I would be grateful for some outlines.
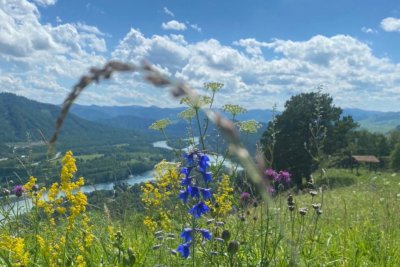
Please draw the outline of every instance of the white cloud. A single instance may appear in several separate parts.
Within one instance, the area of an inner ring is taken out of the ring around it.
[[[244,47],[246,52],[254,56],[258,56],[262,55],[262,52],[261,47],[267,47],[271,45],[265,42],[260,42],[253,38],[249,38],[247,39],[241,39],[238,41],[236,41],[233,43],[234,45]]]
[[[363,27],[362,26],[361,31],[368,34],[372,34],[377,33],[377,32],[378,31],[371,28]]]
[[[193,87],[201,89],[204,82],[213,81],[223,82],[225,86],[217,98],[217,106],[226,103],[237,103],[249,108],[271,108],[273,102],[277,102],[282,107],[284,102],[290,95],[313,90],[320,84],[325,84],[324,91],[331,94],[339,106],[356,107],[370,109],[398,109],[398,100],[395,96],[400,93],[400,65],[384,57],[377,57],[369,45],[348,35],[323,36],[317,35],[307,40],[297,41],[276,39],[268,41],[251,38],[241,39],[229,45],[222,43],[215,39],[206,39],[199,42],[189,42],[181,34],[171,34],[147,36],[136,29],[131,29],[119,43],[114,51],[110,51],[113,58],[136,63],[146,58],[165,74],[177,79],[187,80]],[[60,103],[74,83],[92,66],[101,66],[106,60],[103,53],[107,50],[105,37],[108,36],[95,26],[79,23],[41,24],[40,13],[36,5],[25,0],[15,1],[3,1],[0,6],[0,90],[13,92],[45,102]],[[80,99],[80,103],[113,104],[134,104],[167,106],[178,105],[176,101],[170,99],[166,90],[158,90],[148,85],[136,75],[115,75],[112,80],[87,90]]]
[[[48,6],[56,4],[57,0],[34,0],[34,2],[42,6]]]
[[[106,59],[100,54],[106,51],[106,45],[101,32],[95,27],[80,23],[76,24],[67,23],[55,25],[40,23],[40,13],[36,5],[25,0],[15,1],[0,1],[0,19],[2,23],[0,27],[0,68],[5,78],[0,79],[0,91],[6,91],[17,92],[22,95],[43,101],[60,103],[65,96],[67,90],[90,66],[102,64]]]
[[[186,25],[183,23],[179,22],[175,20],[172,20],[166,23],[165,22],[161,25],[164,30],[171,30],[182,31],[187,29]]]
[[[190,27],[199,32],[202,32],[202,28],[200,27],[196,24],[190,24]]]
[[[387,17],[381,21],[380,25],[382,29],[388,32],[391,32],[400,31],[400,19],[398,18],[391,17]]]
[[[155,35],[147,37],[137,30],[132,29],[113,53],[114,57],[124,61],[139,62],[141,58],[146,58],[164,72],[176,78],[186,80],[197,88],[201,88],[203,83],[209,81],[219,81],[225,83],[225,88],[218,97],[217,104],[221,104],[225,102],[238,103],[250,108],[271,108],[264,103],[280,102],[280,107],[290,95],[313,90],[320,84],[325,84],[325,91],[331,94],[339,105],[349,107],[359,107],[369,109],[382,109],[381,99],[385,101],[385,108],[395,109],[397,105],[394,100],[390,100],[388,90],[398,90],[400,86],[400,81],[397,74],[400,70],[400,66],[385,58],[375,57],[369,45],[347,35],[338,35],[330,37],[318,35],[306,41],[276,40],[269,42],[264,42],[253,39],[244,39],[234,42],[235,46],[243,47],[246,53],[242,52],[233,46],[221,44],[218,40],[211,39],[189,44],[182,35]],[[261,48],[268,50],[268,55],[273,55],[271,60],[266,58]],[[156,104],[165,106],[164,97],[162,102],[156,100]]]
[[[166,15],[173,17],[175,17],[174,13],[171,11],[166,7],[164,7],[163,10]]]

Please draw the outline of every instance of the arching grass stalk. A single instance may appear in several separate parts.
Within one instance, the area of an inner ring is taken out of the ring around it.
[[[202,150],[206,150],[205,149],[204,137],[205,133],[203,133],[200,122],[199,113],[199,108],[195,107],[196,120],[197,122],[199,134],[200,140],[202,146]]]

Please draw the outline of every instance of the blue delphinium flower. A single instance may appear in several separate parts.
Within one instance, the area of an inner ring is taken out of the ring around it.
[[[200,197],[200,191],[198,187],[194,186],[189,186],[188,189],[189,193],[190,191],[190,195],[192,198],[196,198],[199,199]]]
[[[200,187],[200,191],[203,198],[204,199],[206,200],[211,199],[212,195],[211,193],[211,189],[201,188]]]
[[[211,238],[211,233],[206,229],[198,229],[198,230],[201,234],[204,239],[210,240]]]
[[[208,200],[212,198],[211,189],[199,187],[199,178],[201,174],[205,185],[212,181],[211,173],[206,170],[210,167],[210,165],[208,156],[198,151],[195,151],[190,153],[184,154],[184,157],[188,166],[181,168],[181,172],[184,176],[181,182],[183,188],[177,197],[187,204],[190,198],[196,199],[197,203],[190,208],[189,212],[195,219],[199,218],[204,214],[210,211],[210,208],[201,200]],[[184,243],[179,245],[177,251],[181,253],[182,257],[187,258],[190,253],[190,247],[193,242],[193,249],[195,246],[195,233],[199,232],[204,240],[211,240],[211,233],[206,229],[194,229],[192,228],[185,228],[181,234],[181,238],[184,238]],[[194,169],[198,172],[190,176],[192,169]]]
[[[181,236],[185,241],[185,243],[187,243],[192,240],[192,228],[185,228],[183,232],[182,231]]]
[[[183,156],[184,158],[187,162],[189,166],[191,166],[195,164],[194,158],[197,152],[198,151],[194,151],[189,153],[184,153]]]
[[[190,253],[190,248],[189,250],[190,244],[191,243],[183,243],[185,244],[180,244],[177,249],[177,251],[181,253],[182,257],[187,258],[188,258],[188,257]]]
[[[178,197],[180,199],[186,204],[189,196],[189,194],[188,190],[181,190]]]
[[[199,171],[202,172],[206,172],[206,170],[209,166],[210,168],[209,158],[206,154],[202,154],[201,156],[200,154],[198,165],[199,163]]]
[[[193,217],[198,218],[199,218],[204,214],[210,211],[209,207],[206,204],[201,201],[200,202],[192,207],[189,211],[189,212]]]
[[[211,182],[212,181],[212,177],[210,172],[202,172],[203,179],[205,183]]]

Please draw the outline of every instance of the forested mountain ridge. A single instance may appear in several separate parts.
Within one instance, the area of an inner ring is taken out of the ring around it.
[[[42,103],[9,93],[0,93],[0,143],[8,143],[32,141],[39,141],[42,139],[41,132],[47,140],[54,133],[56,120],[60,113],[60,107],[56,105]],[[60,135],[60,141],[64,140],[70,142],[77,139],[100,140],[115,138],[131,138],[139,135],[133,131],[125,131],[83,119],[73,114],[69,114],[66,119]]]

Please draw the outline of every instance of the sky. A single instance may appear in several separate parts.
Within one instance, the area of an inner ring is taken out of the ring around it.
[[[109,60],[113,59],[136,64],[144,59],[150,62],[164,74],[174,79],[186,81],[201,93],[205,93],[203,83],[215,81],[225,84],[216,99],[216,105],[237,104],[249,109],[257,108],[269,109],[276,105],[281,111],[286,101],[293,95],[315,91],[319,88],[333,97],[335,105],[344,108],[355,108],[384,111],[400,111],[400,1],[396,0],[237,0],[175,0],[134,1],[110,0],[87,1],[83,0],[0,0],[0,92],[11,92],[46,103],[60,104],[71,88],[92,66],[101,67]],[[115,75],[112,80],[89,87],[78,100],[79,104],[112,105],[134,105],[172,107],[178,106],[180,102],[168,96],[167,90],[151,87],[138,74]]]

